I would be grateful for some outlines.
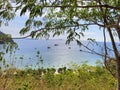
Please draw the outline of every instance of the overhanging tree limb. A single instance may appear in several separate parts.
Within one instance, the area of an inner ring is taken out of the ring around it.
[[[118,10],[120,10],[120,7],[111,6],[107,4],[103,4],[105,5],[89,5],[79,6],[65,5],[45,5],[40,7],[49,8],[97,8],[101,7],[113,9]]]
[[[50,30],[48,31],[54,30],[61,29],[74,27],[78,27],[86,25],[86,26],[91,25],[97,25],[94,23],[85,23],[87,24],[82,24],[69,26],[65,26],[59,27],[60,26],[56,27],[51,27],[41,28],[37,30],[32,31],[32,32],[37,33],[38,32],[42,32],[44,30]],[[12,37],[12,39],[22,39],[26,38],[31,37],[31,34],[28,35],[23,37]]]

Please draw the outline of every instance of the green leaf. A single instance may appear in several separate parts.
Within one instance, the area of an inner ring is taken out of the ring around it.
[[[95,42],[95,39],[90,38],[86,39],[93,42]]]
[[[36,35],[36,32],[34,31],[32,31],[30,35],[33,39]]]
[[[42,22],[40,21],[34,21],[34,25],[33,23],[34,27],[35,27],[39,28],[42,24]]]
[[[25,24],[26,26],[30,26],[31,25],[33,20],[32,19],[28,19]]]
[[[20,17],[21,16],[26,13],[27,9],[28,9],[28,5],[27,5],[23,7],[20,13]]]
[[[42,36],[42,34],[41,33],[37,33],[36,38],[38,38]]]
[[[79,46],[81,46],[82,45],[81,41],[77,40],[76,41]]]
[[[28,27],[26,27],[22,29],[21,29],[19,33],[22,35],[23,35],[30,30],[30,29],[29,25]]]
[[[60,31],[56,31],[53,35],[53,37],[58,36],[62,33],[58,32]]]

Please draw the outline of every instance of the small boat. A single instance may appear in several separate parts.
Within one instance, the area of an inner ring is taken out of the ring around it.
[[[49,49],[52,48],[48,46],[47,48]]]
[[[54,46],[58,46],[58,44],[54,44]]]

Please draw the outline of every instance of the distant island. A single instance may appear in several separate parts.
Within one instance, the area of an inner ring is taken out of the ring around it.
[[[0,31],[0,44],[4,44],[6,42],[10,42],[14,43],[15,42],[11,39],[11,35],[7,34],[4,33]]]

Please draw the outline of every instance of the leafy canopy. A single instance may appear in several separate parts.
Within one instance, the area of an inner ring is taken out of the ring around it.
[[[20,31],[20,34],[24,35],[27,32],[31,30],[31,34],[28,36],[31,36],[33,38],[45,37],[47,38],[51,35],[48,33],[52,32],[53,34],[53,36],[58,35],[60,35],[64,33],[67,33],[67,39],[68,43],[73,40],[77,40],[82,36],[84,36],[84,32],[89,28],[88,26],[92,25],[96,25],[100,27],[106,28],[110,27],[114,32],[118,34],[119,33],[115,30],[116,26],[119,28],[119,19],[120,9],[119,4],[120,6],[120,1],[118,0],[74,0],[1,0],[0,3],[0,23],[2,23],[6,22],[10,20],[15,16],[15,12],[20,11],[20,16],[22,16],[26,14],[27,12],[29,15],[28,19],[25,23],[25,24],[24,28]],[[105,20],[107,20],[107,23],[105,23]]]
[[[14,18],[15,14],[14,9],[12,5],[12,2],[9,0],[0,0],[0,27],[3,22],[5,25],[8,25],[8,21]]]

